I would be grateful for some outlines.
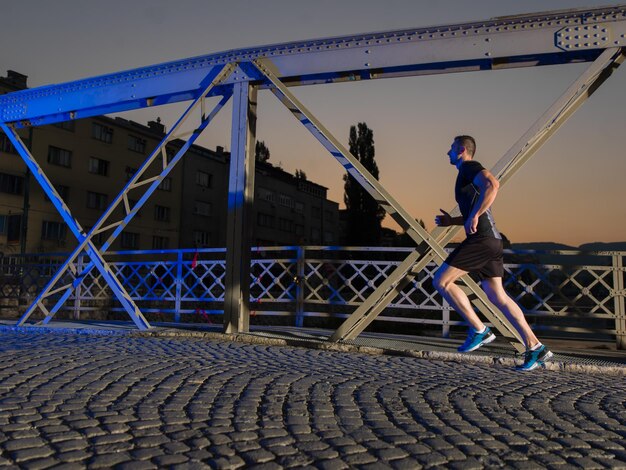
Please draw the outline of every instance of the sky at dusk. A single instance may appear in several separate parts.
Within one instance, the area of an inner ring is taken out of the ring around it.
[[[29,76],[30,87],[62,82],[225,50],[306,39],[482,20],[500,16],[561,9],[606,6],[610,1],[460,0],[385,0],[253,1],[167,0],[112,0],[101,2],[86,0],[23,0],[2,4],[3,26],[0,30],[0,75],[11,69]],[[364,121],[373,129],[381,184],[417,218],[423,219],[430,230],[439,208],[454,208],[453,186],[457,171],[449,165],[446,154],[452,138],[458,134],[471,134],[477,139],[477,159],[489,169],[587,67],[588,64],[402,78],[293,88],[294,94],[345,144],[350,126]],[[626,241],[626,161],[623,136],[626,131],[626,65],[621,67],[502,189],[493,210],[499,228],[514,242],[553,241],[575,245],[597,241]],[[302,168],[310,179],[329,188],[329,198],[343,204],[343,169],[268,91],[259,93],[257,136],[271,149],[271,162],[291,172]],[[209,148],[230,147],[230,110],[228,106],[198,141]],[[186,106],[182,104],[125,113],[121,116],[144,123],[159,116],[169,127]],[[398,228],[388,220],[385,225]]]

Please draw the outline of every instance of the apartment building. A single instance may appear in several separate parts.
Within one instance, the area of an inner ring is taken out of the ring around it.
[[[74,216],[85,230],[91,228],[120,191],[164,136],[166,129],[158,120],[149,122],[147,126],[120,118],[102,116],[21,130],[20,134]],[[227,202],[230,154],[219,147],[214,151],[194,144],[112,246],[112,250],[161,249],[184,247],[222,247],[226,245]],[[253,212],[253,243],[257,245],[336,244],[339,238],[338,203],[326,199],[327,189],[313,182],[298,178],[268,163],[258,163],[255,184],[255,202]],[[71,250],[76,244],[76,240],[4,134],[0,134],[0,252],[7,254],[25,252],[55,252]],[[28,77],[9,70],[7,77],[0,77],[0,94],[26,88]],[[172,141],[167,148],[167,156],[172,156],[183,146],[183,141]],[[138,189],[128,195],[131,205],[142,195]],[[108,233],[103,233],[95,240],[97,244],[103,242]]]

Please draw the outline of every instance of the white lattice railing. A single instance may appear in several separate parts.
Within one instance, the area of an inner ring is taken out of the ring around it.
[[[251,269],[251,310],[253,316],[285,317],[285,321],[303,327],[305,318],[343,319],[356,309],[393,270],[409,252],[409,248],[299,247],[255,248]],[[524,309],[536,328],[570,334],[614,336],[621,347],[626,346],[625,277],[624,259],[626,252],[524,251],[506,251],[505,256],[505,285],[508,292]],[[145,313],[172,314],[175,321],[188,320],[195,314],[198,321],[208,321],[210,314],[221,314],[224,295],[225,249],[114,252],[107,256],[113,270]],[[433,289],[431,279],[436,266],[432,263],[412,281],[376,320],[398,325],[398,331],[403,331],[403,325],[440,325],[444,334],[461,322]],[[0,298],[22,298],[24,303],[33,298],[63,259],[63,254],[0,257]],[[65,306],[76,315],[102,308],[117,310],[106,285],[93,269]]]

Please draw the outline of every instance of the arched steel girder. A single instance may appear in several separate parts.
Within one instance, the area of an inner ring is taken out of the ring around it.
[[[149,328],[148,324],[102,258],[104,252],[219,110],[234,92],[231,169],[228,231],[227,288],[225,307],[225,329],[231,332],[247,330],[249,317],[245,287],[249,279],[249,238],[246,233],[246,209],[252,205],[254,161],[251,157],[256,119],[256,93],[259,88],[269,88],[335,157],[418,243],[418,247],[352,316],[332,336],[332,341],[354,338],[374,319],[412,277],[430,261],[441,261],[445,244],[453,237],[453,230],[436,230],[429,235],[413,219],[293,95],[287,86],[337,81],[563,63],[594,60],[592,65],[509,151],[493,170],[503,184],[610,74],[624,58],[622,47],[626,42],[626,7],[618,6],[604,9],[567,11],[496,19],[487,22],[356,36],[315,41],[308,46],[298,43],[238,51],[69,83],[19,92],[0,97],[0,124],[78,239],[79,246],[20,321],[24,322],[37,306],[45,312],[47,322],[93,267],[98,268],[139,328]],[[41,124],[190,99],[195,101],[179,121],[185,120],[191,109],[202,107],[201,124],[191,135],[186,146],[169,163],[163,148],[169,140],[182,137],[175,126],[88,234],[84,234],[14,130],[24,125]],[[521,350],[520,338],[470,278],[464,280],[473,302],[493,324]],[[76,271],[74,261],[83,249],[93,261],[68,285],[56,286],[68,269]],[[93,235],[109,229],[115,230],[99,251],[91,241]],[[161,156],[161,173],[158,177],[142,179],[141,174]],[[150,186],[134,208],[129,205],[128,192],[143,186]],[[209,116],[204,113],[205,97],[222,95],[223,99]],[[46,310],[41,300],[59,291],[64,293],[51,311]],[[111,222],[109,218],[116,207],[124,204],[124,218]],[[373,60],[356,69],[361,52],[371,56]]]

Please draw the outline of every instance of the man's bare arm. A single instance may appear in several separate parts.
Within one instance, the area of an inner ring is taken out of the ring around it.
[[[435,223],[437,226],[444,227],[455,225],[464,225],[464,222],[462,216],[453,217],[448,213],[442,209],[440,209],[442,214],[435,217]]]
[[[469,235],[477,232],[478,218],[489,209],[495,200],[499,187],[499,182],[492,173],[487,170],[483,170],[476,175],[472,183],[477,186],[480,192],[480,196],[478,202],[474,207],[465,224],[466,231]]]

